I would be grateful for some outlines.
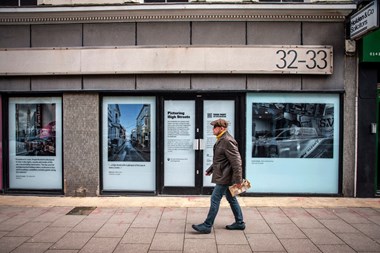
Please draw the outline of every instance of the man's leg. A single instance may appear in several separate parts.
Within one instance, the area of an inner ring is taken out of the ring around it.
[[[229,190],[227,190],[226,193],[226,198],[230,205],[230,206],[235,218],[235,223],[234,223],[225,227],[228,229],[236,229],[241,230],[245,229],[245,225],[241,208],[238,202],[237,198],[232,196]]]
[[[211,228],[213,226],[214,222],[215,219],[219,209],[221,200],[226,191],[227,187],[226,185],[220,185],[216,184],[211,196],[210,205],[209,211],[206,219],[204,223],[207,226]]]
[[[203,224],[196,225],[192,225],[192,228],[197,231],[201,233],[210,233],[215,219],[218,212],[221,200],[225,192],[226,192],[227,186],[221,185],[216,185],[212,193],[210,201],[210,206],[208,214],[206,219]]]

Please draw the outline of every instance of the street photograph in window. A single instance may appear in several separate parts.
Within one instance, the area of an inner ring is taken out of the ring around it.
[[[252,103],[252,158],[333,158],[334,136],[334,104],[330,103]]]
[[[15,119],[16,151],[16,156],[56,156],[56,104],[15,104]]]
[[[151,109],[149,104],[108,104],[108,161],[119,161],[150,162],[151,146]]]

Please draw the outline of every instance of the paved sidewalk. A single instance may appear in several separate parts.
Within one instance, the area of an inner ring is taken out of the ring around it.
[[[165,197],[161,196],[149,197],[102,197],[88,198],[12,196],[0,196],[0,252],[27,253],[41,252],[54,253],[87,252],[137,253],[141,252],[160,253],[194,252],[198,253],[261,252],[380,252],[380,199],[274,197],[270,198],[244,197],[238,198],[241,203],[247,227],[245,231],[227,231],[224,226],[233,222],[233,216],[225,200],[223,202],[211,234],[203,235],[192,230],[191,225],[201,223],[205,218],[208,210],[209,196]],[[86,207],[93,207],[89,210],[80,208],[83,212],[70,213],[75,207]]]

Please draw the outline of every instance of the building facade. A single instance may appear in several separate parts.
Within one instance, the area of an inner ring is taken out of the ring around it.
[[[226,118],[230,124],[229,130],[238,141],[243,160],[244,176],[252,181],[253,185],[247,195],[307,195],[356,196],[358,179],[357,161],[357,54],[347,49],[346,23],[349,14],[357,8],[353,1],[303,3],[231,2],[130,3],[85,1],[76,6],[70,1],[38,1],[34,7],[5,7],[0,9],[0,77],[2,165],[2,188],[4,193],[54,193],[69,196],[93,196],[107,194],[209,194],[213,185],[203,173],[212,162],[212,151],[215,140],[209,123],[216,118]]]

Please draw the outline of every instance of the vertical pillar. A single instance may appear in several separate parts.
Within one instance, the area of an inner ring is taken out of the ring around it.
[[[98,195],[99,185],[99,135],[99,95],[88,93],[63,93],[63,137],[64,169],[64,190],[66,196],[94,196]]]

